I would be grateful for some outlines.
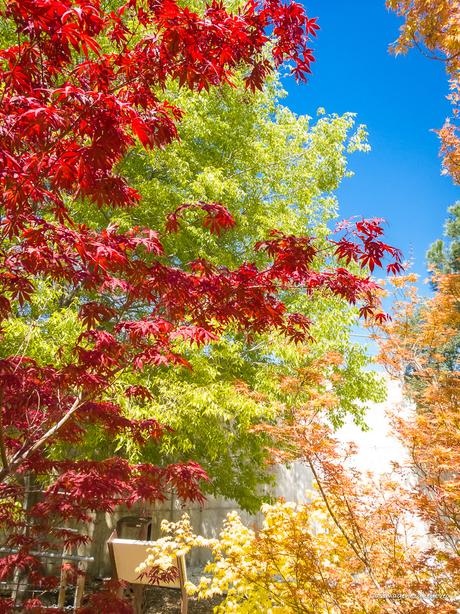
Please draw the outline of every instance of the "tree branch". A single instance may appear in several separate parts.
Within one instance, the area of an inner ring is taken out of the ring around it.
[[[31,446],[23,452],[19,451],[13,458],[11,462],[0,471],[0,482],[3,481],[6,476],[10,474],[26,460],[31,455],[40,448],[64,426],[71,417],[79,408],[84,400],[84,396],[82,392],[79,392],[72,405],[60,420],[55,424]]]
[[[4,437],[3,414],[2,408],[3,402],[3,391],[0,391],[0,455],[3,467],[5,470],[9,470],[9,464],[6,452]]]

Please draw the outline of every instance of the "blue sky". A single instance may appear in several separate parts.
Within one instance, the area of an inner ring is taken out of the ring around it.
[[[368,125],[372,151],[367,154],[353,154],[350,165],[356,176],[346,180],[338,193],[341,217],[356,215],[384,217],[388,223],[386,234],[389,241],[403,250],[405,257],[414,258],[414,270],[426,278],[425,252],[431,242],[442,235],[447,207],[460,197],[460,192],[447,177],[441,176],[438,139],[431,129],[441,126],[449,113],[448,86],[443,63],[426,59],[418,50],[412,50],[408,55],[395,57],[388,52],[388,45],[397,38],[400,20],[386,10],[384,0],[305,0],[308,16],[317,16],[321,29],[314,44],[316,60],[313,66],[313,74],[306,85],[299,86],[291,79],[284,82],[289,92],[287,104],[296,112],[315,116],[317,107],[324,107],[327,112],[356,112],[358,122]]]

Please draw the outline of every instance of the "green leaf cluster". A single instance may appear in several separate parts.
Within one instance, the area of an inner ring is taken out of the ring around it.
[[[432,244],[427,253],[427,260],[429,265],[435,272],[442,273],[460,273],[460,201],[457,202],[448,208],[449,216],[445,224],[444,234],[447,240],[439,239]]]

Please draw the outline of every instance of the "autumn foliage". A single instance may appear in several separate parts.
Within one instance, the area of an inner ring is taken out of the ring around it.
[[[69,522],[85,523],[92,511],[111,511],[120,503],[161,500],[173,488],[182,499],[200,500],[199,482],[207,476],[194,461],[157,467],[143,462],[132,466],[122,457],[95,452],[95,459],[62,455],[83,441],[88,429],[99,429],[111,439],[124,432],[141,446],[156,441],[165,429],[153,419],[131,420],[111,398],[112,385],[124,370],[189,366],[180,349],[184,343],[204,345],[218,338],[229,326],[253,336],[274,327],[296,342],[308,337],[310,321],[302,314],[289,313],[282,301],[282,290],[294,284],[309,293],[321,290],[358,306],[363,316],[384,320],[376,295],[378,287],[366,274],[389,257],[389,271],[400,270],[400,252],[382,242],[380,220],[362,221],[340,227],[333,239],[317,241],[314,237],[293,237],[277,231],[254,248],[267,253],[269,264],[263,270],[248,261],[235,270],[214,266],[202,259],[182,264],[163,252],[160,230],[136,227],[123,232],[110,223],[104,228],[93,228],[79,224],[74,203],[93,203],[106,211],[137,205],[139,195],[119,172],[119,163],[138,142],[145,148],[163,148],[176,138],[181,111],[165,100],[165,88],[170,79],[197,91],[231,81],[234,70],[245,67],[247,88],[260,88],[272,67],[288,61],[296,78],[304,80],[313,59],[307,43],[318,27],[299,4],[277,2],[249,3],[233,14],[215,1],[198,14],[170,0],[141,2],[131,0],[110,11],[96,0],[9,0],[2,14],[14,34],[11,45],[0,50],[1,91],[0,170],[1,205],[0,316],[5,323],[11,315],[28,313],[36,294],[45,282],[60,290],[62,307],[77,301],[82,332],[75,346],[59,353],[51,364],[43,364],[28,355],[27,347],[0,360],[0,439],[1,471],[0,516],[10,554],[1,560],[0,573],[5,578],[18,569],[28,574],[30,581],[45,585],[36,549],[57,549],[87,542],[87,536],[62,528]],[[231,229],[235,222],[221,203],[199,202],[182,205],[167,218],[164,232],[177,232],[190,207],[202,212],[203,225],[215,234]],[[126,387],[125,396],[148,404],[150,392],[138,385]],[[359,276],[344,267],[352,261],[364,270]],[[264,48],[269,39],[271,58]]]
[[[444,574],[437,582],[448,593],[458,593],[459,581],[458,570],[459,512],[459,463],[460,446],[458,422],[458,406],[460,386],[460,378],[458,358],[458,343],[460,328],[460,276],[454,273],[435,276],[437,290],[434,297],[417,309],[412,300],[402,302],[398,318],[390,327],[384,326],[390,337],[382,343],[382,360],[388,369],[395,371],[404,367],[407,395],[414,403],[416,410],[410,420],[400,416],[394,417],[395,427],[408,452],[408,463],[417,477],[413,493],[413,500],[418,514],[428,528],[432,541],[432,555],[441,562]]]

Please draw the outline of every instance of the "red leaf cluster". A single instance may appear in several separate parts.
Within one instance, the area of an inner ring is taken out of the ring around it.
[[[226,208],[219,203],[207,203],[199,200],[197,203],[187,203],[182,205],[167,217],[166,228],[167,232],[176,232],[180,229],[179,221],[179,217],[186,209],[201,209],[207,213],[203,220],[203,226],[209,229],[210,232],[219,236],[223,230],[231,229],[235,224],[235,220]]]

